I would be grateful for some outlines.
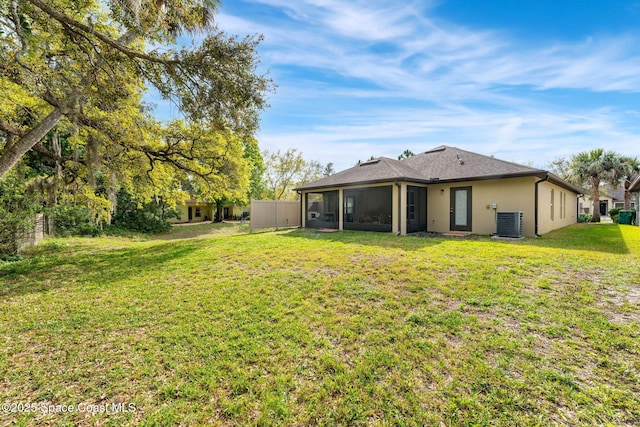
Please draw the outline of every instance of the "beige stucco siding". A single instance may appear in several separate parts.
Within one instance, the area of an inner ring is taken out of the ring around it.
[[[546,181],[539,184],[538,234],[545,234],[555,229],[567,226],[577,222],[577,195],[570,191]]]
[[[472,181],[429,186],[427,194],[427,229],[431,232],[450,232],[450,188],[455,187],[471,187],[472,207],[472,234],[491,234],[496,232],[496,211],[523,211],[523,233],[527,236],[535,235],[534,201],[535,185],[536,177],[524,177],[522,178],[508,178],[496,180],[490,180]],[[492,208],[495,203],[496,209]]]
[[[186,205],[179,205],[175,208],[180,211],[180,219],[172,218],[168,221],[172,223],[201,222],[205,221],[205,217],[209,221],[213,220],[212,209],[209,205],[203,204],[196,204],[190,203]],[[192,207],[193,216],[190,222],[189,220],[188,213],[188,207]],[[196,208],[200,208],[200,215],[198,218],[196,215]]]
[[[418,185],[427,187],[427,231],[442,233],[450,231],[450,196],[452,188],[463,187],[471,187],[471,233],[489,235],[497,232],[496,215],[498,211],[523,211],[523,235],[530,237],[535,236],[535,187],[538,177],[520,177],[438,184]],[[543,234],[558,228],[577,222],[577,194],[549,182],[541,182],[539,186],[538,233]],[[405,234],[407,227],[407,185],[417,185],[413,183],[400,182],[402,183],[388,183],[329,188],[308,192],[338,191],[340,225],[344,222],[343,209],[343,194],[345,189],[392,186],[392,232]],[[305,196],[307,192],[303,192],[303,210],[302,221],[305,228],[306,216]],[[553,205],[551,200],[552,190],[554,199]]]

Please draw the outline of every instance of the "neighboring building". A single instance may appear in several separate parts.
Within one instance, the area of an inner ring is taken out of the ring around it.
[[[302,227],[391,232],[401,234],[424,231],[431,232],[463,231],[478,234],[495,234],[497,213],[504,211],[522,211],[523,235],[528,236],[539,235],[577,222],[577,198],[582,190],[548,172],[448,146],[441,146],[401,161],[385,158],[378,158],[297,188],[302,195]]]
[[[180,212],[180,219],[174,218],[170,220],[173,223],[187,223],[212,221],[215,219],[216,209],[215,204],[201,201],[194,199],[189,199],[184,204],[180,204],[176,207]],[[230,204],[222,207],[221,215],[222,216],[221,220],[238,220],[249,215],[249,208]]]
[[[614,188],[608,184],[600,187],[599,199],[600,198],[598,210],[599,210],[601,216],[608,216],[609,210],[615,208],[624,209],[624,194],[625,192],[623,184]],[[584,195],[579,198],[579,213],[583,213],[593,215],[594,210],[593,199],[588,196]],[[631,205],[632,209],[636,207],[636,202],[632,200]]]

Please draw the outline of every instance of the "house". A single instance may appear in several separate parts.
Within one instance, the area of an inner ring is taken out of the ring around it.
[[[216,207],[214,203],[193,199],[186,200],[183,204],[178,204],[177,208],[180,212],[180,218],[174,218],[169,221],[173,223],[187,223],[213,221],[216,215]],[[230,204],[222,206],[221,216],[220,220],[233,220],[249,216],[249,208]]]
[[[609,184],[600,187],[599,200],[599,205],[598,209],[601,216],[607,216],[610,209],[615,208],[620,209],[624,209],[624,204],[625,190],[623,185],[613,187]],[[593,204],[593,199],[586,195],[582,195],[579,200],[579,213],[593,214],[595,208]],[[635,208],[636,204],[632,199],[631,204],[631,209]]]
[[[303,227],[376,231],[397,233],[462,231],[477,234],[494,234],[497,230],[497,213],[504,211],[522,211],[522,233],[527,236],[539,235],[577,222],[579,188],[544,170],[533,168],[448,146],[442,146],[400,161],[384,157],[374,159],[295,189],[301,194]]]

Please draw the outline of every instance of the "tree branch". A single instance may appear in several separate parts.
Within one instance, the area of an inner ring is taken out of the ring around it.
[[[155,63],[166,65],[178,64],[180,62],[176,60],[169,60],[145,54],[129,48],[105,35],[97,31],[93,28],[87,25],[81,23],[57,11],[52,7],[48,5],[44,2],[39,0],[28,0],[30,2],[57,21],[75,28],[93,36],[109,46],[117,50],[131,58],[136,58]]]

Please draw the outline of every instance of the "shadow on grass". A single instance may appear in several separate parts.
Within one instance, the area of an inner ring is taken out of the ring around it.
[[[614,254],[627,254],[631,253],[630,249],[627,244],[620,225],[614,224],[581,223],[555,230],[536,239],[527,239],[524,243],[538,247],[545,247],[572,250],[581,250],[593,252],[600,252]]]
[[[195,238],[218,235],[226,235],[249,234],[250,231],[248,223],[230,223],[226,222],[218,223],[209,223],[188,224],[174,225],[169,232],[154,235],[149,237],[149,240],[174,240]]]
[[[376,246],[386,248],[397,248],[407,250],[419,250],[426,247],[435,246],[448,240],[442,237],[422,237],[409,235],[407,236],[396,236],[390,233],[385,233],[365,231],[355,231],[347,230],[331,232],[324,232],[313,229],[295,229],[278,235],[283,238],[301,238],[311,240],[337,242],[345,244],[357,245]],[[471,236],[462,239],[465,240],[477,240],[482,237],[476,236]]]
[[[81,285],[104,287],[121,280],[139,277],[151,272],[162,270],[167,262],[186,257],[202,247],[197,241],[188,242],[170,242],[143,248],[130,247],[126,248],[108,249],[87,248],[87,252],[77,250],[76,246],[72,251],[62,250],[57,254],[55,248],[47,248],[30,258],[3,266],[0,270],[0,298],[12,297],[31,293],[42,292],[65,287],[75,287]]]
[[[627,254],[631,252],[618,224],[576,224],[549,233],[541,237],[510,241],[500,240],[501,244],[527,245],[539,247],[546,247],[559,249],[578,250],[616,254]],[[348,244],[366,245],[409,250],[417,250],[451,241],[460,242],[464,241],[494,243],[489,236],[475,235],[464,237],[449,237],[438,235],[422,236],[418,235],[396,236],[389,233],[381,233],[361,231],[340,231],[327,233],[312,229],[297,229],[280,235],[284,237],[301,238],[316,240],[323,240]]]

